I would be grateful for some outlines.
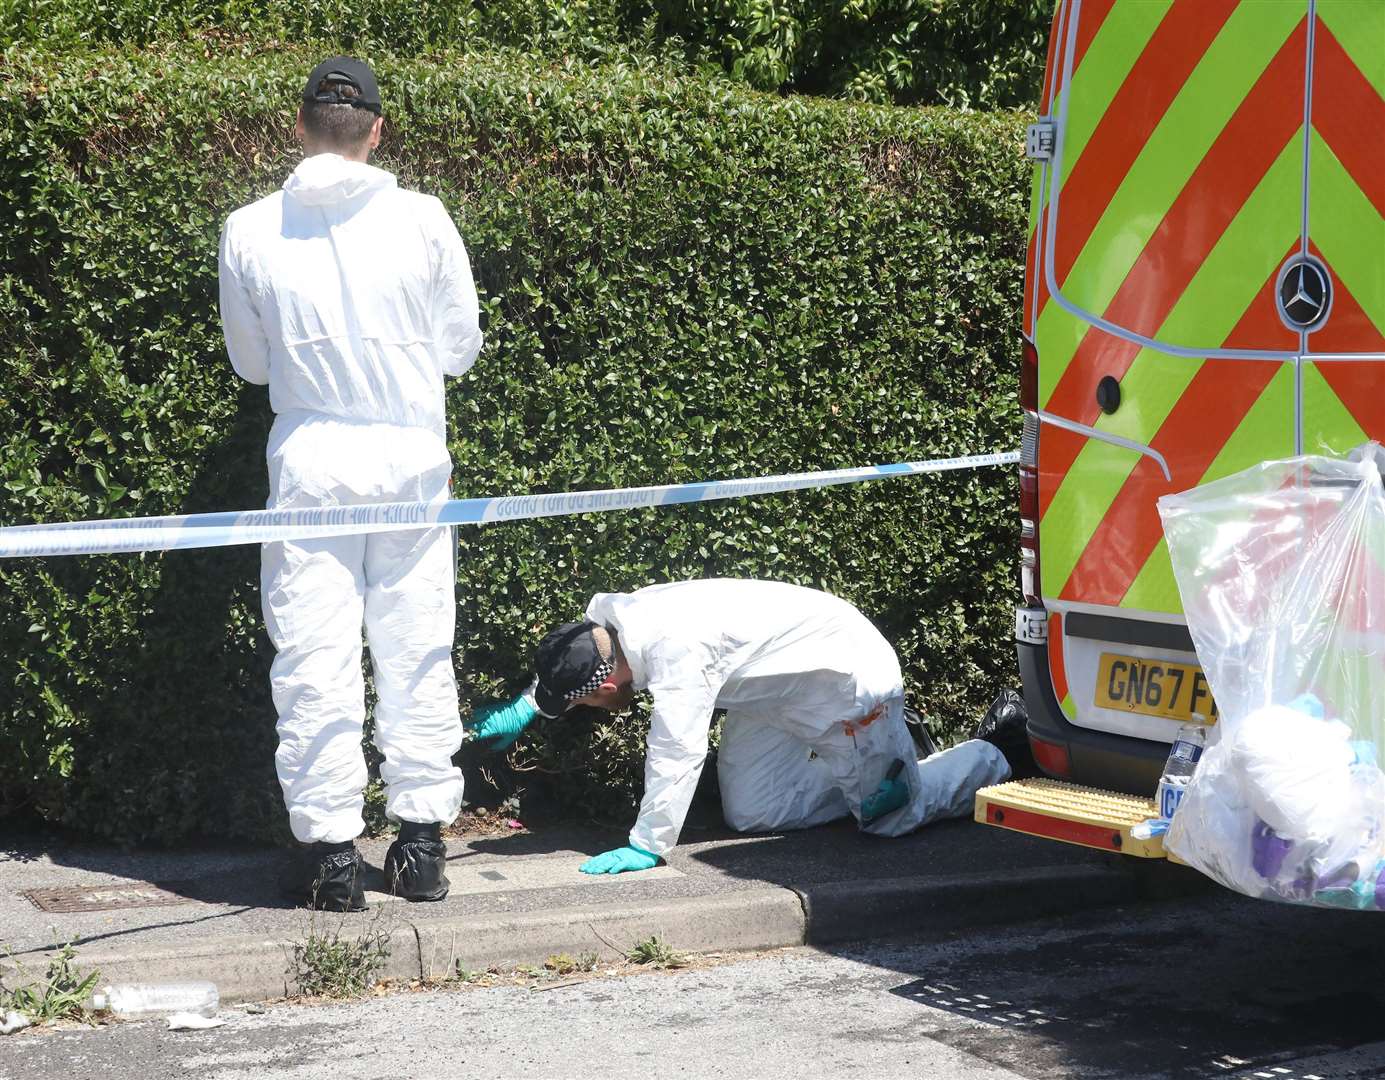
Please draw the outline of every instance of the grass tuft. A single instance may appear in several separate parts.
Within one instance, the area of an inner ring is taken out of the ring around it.
[[[568,954],[555,954],[548,957],[544,964],[546,970],[560,976],[595,971],[599,960],[598,954],[593,951],[579,953],[576,959]]]
[[[24,982],[11,990],[0,983],[0,1012],[17,1011],[35,1025],[63,1019],[88,1019],[87,1003],[100,977],[99,971],[94,970],[82,978],[75,969],[76,950],[70,941],[60,945],[55,942],[56,955],[50,958],[45,975],[42,979],[31,978],[22,964],[16,962],[18,975]]]
[[[651,936],[634,944],[626,953],[626,959],[635,964],[646,965],[662,969],[684,967],[688,962],[687,954],[674,949],[656,935]]]
[[[291,946],[289,976],[298,996],[309,997],[351,998],[362,995],[373,986],[391,953],[390,927],[383,923],[385,908],[378,908],[363,932],[354,936],[344,935],[345,915],[329,930],[319,924],[319,912],[311,913],[305,939]]]

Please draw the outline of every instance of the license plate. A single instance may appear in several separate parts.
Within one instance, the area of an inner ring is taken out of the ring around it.
[[[1215,723],[1218,713],[1205,676],[1197,665],[1140,658],[1114,654],[1101,654],[1095,691],[1095,703],[1097,707],[1188,722]]]

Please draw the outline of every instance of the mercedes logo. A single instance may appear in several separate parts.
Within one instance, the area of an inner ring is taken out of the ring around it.
[[[1325,266],[1313,256],[1299,255],[1289,261],[1280,272],[1277,290],[1279,312],[1286,325],[1297,331],[1310,331],[1318,329],[1325,322],[1331,306],[1331,289],[1330,278]]]

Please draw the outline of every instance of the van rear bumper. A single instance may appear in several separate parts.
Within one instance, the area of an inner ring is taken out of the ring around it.
[[[1079,784],[1138,795],[1151,795],[1156,789],[1170,749],[1166,743],[1080,728],[1070,723],[1060,708],[1052,684],[1046,643],[1016,642],[1030,737],[1067,748],[1071,769],[1070,776],[1059,777]]]

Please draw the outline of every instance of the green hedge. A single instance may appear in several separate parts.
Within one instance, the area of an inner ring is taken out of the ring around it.
[[[487,54],[424,63],[374,56],[390,116],[378,163],[447,202],[473,254],[488,342],[472,374],[451,383],[449,409],[458,494],[484,495],[685,481],[904,460],[1010,447],[1017,443],[1016,352],[1024,212],[1023,118],[765,97],[714,78],[681,78],[658,66],[543,61],[531,55]],[[291,49],[226,51],[211,79],[199,45],[139,53],[95,52],[54,58],[11,49],[0,70],[0,524],[263,506],[263,445],[270,417],[264,390],[239,383],[224,356],[215,304],[217,231],[229,210],[275,188],[297,160],[290,132],[295,91],[314,56]],[[118,840],[174,841],[197,833],[257,839],[282,835],[255,548],[220,551],[0,562],[0,800]],[[579,614],[591,593],[701,575],[770,576],[830,589],[853,599],[898,647],[914,699],[950,735],[970,724],[997,688],[1012,681],[1013,476],[996,469],[724,503],[470,528],[461,533],[458,653],[463,699],[472,705],[520,685],[536,633]],[[624,815],[639,792],[643,729],[641,716],[548,724],[476,798],[554,798],[574,813]]]
[[[208,59],[230,42],[245,41],[263,47],[266,43],[311,42],[347,50],[387,50],[399,56],[478,45],[602,51],[616,45],[627,46],[641,40],[642,0],[373,0],[365,4],[352,0],[113,0],[0,0],[0,45],[27,44],[54,51],[105,44],[140,46],[176,38],[202,38],[209,50]]]
[[[323,51],[386,51],[402,57],[458,48],[511,47],[595,59],[638,54],[680,56],[688,63],[714,65],[756,89],[827,95],[881,103],[924,103],[988,109],[1030,105],[1038,96],[1054,0],[875,0],[847,3],[823,0],[373,0],[365,5],[351,0],[13,0],[0,0],[0,46],[23,42],[53,51],[103,43],[139,46],[175,38],[201,38],[212,56],[229,41],[318,43]]]
[[[1038,99],[1054,0],[763,0],[652,0],[656,7],[655,40],[665,43],[681,39],[691,59],[709,58],[758,89],[832,95],[880,103],[940,103],[969,108],[1025,107]]]

